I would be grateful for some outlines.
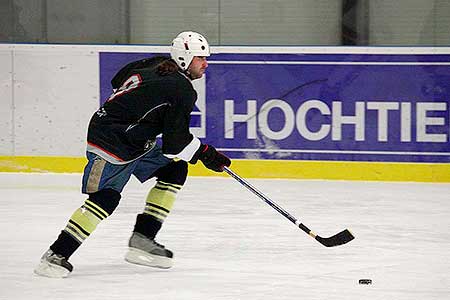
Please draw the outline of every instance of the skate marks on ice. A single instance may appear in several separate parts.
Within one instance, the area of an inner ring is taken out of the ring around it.
[[[327,299],[445,299],[450,293],[450,264],[447,259],[450,239],[450,184],[285,180],[248,180],[256,187],[321,235],[328,236],[345,227],[350,229],[356,238],[348,244],[334,248],[324,248],[230,178],[212,178],[190,177],[180,194],[158,238],[176,253],[174,267],[168,271],[127,264],[123,259],[136,214],[143,210],[146,193],[155,182],[140,184],[134,180],[127,186],[117,211],[101,224],[70,260],[75,269],[67,279],[51,279],[34,276],[33,270],[42,254],[64,226],[70,213],[82,203],[85,197],[78,192],[82,175],[30,174],[0,173],[0,186],[3,202],[0,208],[1,242],[0,269],[0,299],[142,299],[146,297],[172,299]],[[358,285],[360,278],[372,279],[372,285]]]

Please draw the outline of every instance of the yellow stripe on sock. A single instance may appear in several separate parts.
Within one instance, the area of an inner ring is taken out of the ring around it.
[[[154,211],[150,211],[146,209],[144,210],[144,214],[150,215],[157,219],[158,220],[162,223],[165,219],[168,216],[166,215],[164,216],[162,215],[158,212]]]
[[[165,185],[158,183],[155,185],[155,189],[156,188],[160,190],[166,190],[172,193],[177,194],[179,190],[178,188],[173,187],[169,185]]]
[[[93,202],[88,199],[84,202],[91,208],[96,210],[96,212],[105,218],[109,216],[109,214],[99,206]]]
[[[73,227],[66,226],[64,229],[64,231],[71,235],[74,238],[81,243],[85,242],[84,241],[87,237],[85,234],[75,229],[77,228]]]
[[[146,202],[146,208],[144,212],[145,213],[153,216],[160,220],[164,220],[165,218],[171,210],[175,201],[178,190],[171,187],[164,186],[157,183],[150,191],[147,197]]]
[[[101,221],[97,216],[88,210],[82,207],[75,211],[71,217],[71,220],[81,227],[81,228],[89,234],[90,234],[94,231],[97,226]]]
[[[173,183],[169,183],[162,181],[158,181],[157,184],[161,184],[163,185],[170,186],[178,190],[180,190],[182,187],[182,185],[174,184]]]

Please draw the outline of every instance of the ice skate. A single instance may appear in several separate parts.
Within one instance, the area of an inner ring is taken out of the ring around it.
[[[133,233],[129,241],[129,249],[125,256],[125,260],[128,262],[141,265],[166,269],[172,267],[173,263],[173,253],[162,245],[150,239],[139,233],[133,232]]]
[[[62,278],[67,276],[73,270],[73,266],[68,262],[66,258],[61,255],[55,253],[49,249],[41,258],[39,265],[35,268],[34,272],[38,275],[46,277],[57,278]]]

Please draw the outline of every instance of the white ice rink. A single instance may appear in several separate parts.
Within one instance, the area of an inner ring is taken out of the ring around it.
[[[10,300],[59,299],[72,300],[109,299],[160,299],[207,300],[266,299],[273,300],[290,299],[421,299],[450,299],[450,184],[281,180],[249,180],[256,187],[318,234],[327,237],[348,227],[357,238],[345,245],[334,248],[325,248],[231,178],[213,178],[189,177],[157,240],[175,252],[175,266],[167,271],[128,264],[123,259],[136,214],[143,210],[146,193],[155,181],[142,185],[133,179],[123,192],[121,203],[113,215],[101,224],[91,236],[71,258],[74,270],[70,277],[63,279],[52,279],[35,276],[33,270],[41,255],[55,239],[74,210],[82,204],[85,198],[79,191],[81,175],[0,173],[1,204],[0,209],[0,299]],[[373,285],[358,285],[360,278],[372,278]]]

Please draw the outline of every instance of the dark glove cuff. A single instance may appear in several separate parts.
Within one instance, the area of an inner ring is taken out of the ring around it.
[[[196,164],[200,158],[201,154],[206,151],[208,147],[209,146],[205,144],[201,144],[199,148],[194,154],[189,163],[194,164]]]

